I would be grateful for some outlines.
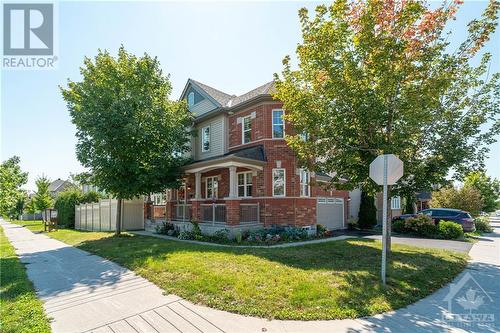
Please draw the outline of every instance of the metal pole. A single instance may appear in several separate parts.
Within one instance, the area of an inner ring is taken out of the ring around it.
[[[386,286],[386,270],[387,248],[388,243],[387,240],[388,233],[387,232],[387,195],[388,197],[387,189],[388,191],[387,179],[388,175],[387,174],[387,155],[384,155],[383,166],[384,166],[383,171],[383,216],[382,220],[383,224],[382,249],[382,255],[381,276],[383,285]]]

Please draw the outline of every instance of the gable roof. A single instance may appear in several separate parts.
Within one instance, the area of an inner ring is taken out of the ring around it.
[[[221,91],[202,83],[191,79],[189,80],[200,88],[207,94],[215,100],[219,105],[220,106],[226,106],[226,104],[233,98],[237,96],[227,94]]]
[[[214,102],[218,107],[226,109],[230,109],[259,96],[269,96],[274,90],[274,81],[268,82],[250,91],[239,96],[229,94],[221,91],[205,84],[189,78],[181,95],[181,99],[184,97],[188,89],[188,87],[192,85],[204,95]]]
[[[49,184],[48,189],[50,192],[54,192],[61,188],[64,185],[66,185],[66,183],[70,184],[70,183],[64,180],[58,179]]]

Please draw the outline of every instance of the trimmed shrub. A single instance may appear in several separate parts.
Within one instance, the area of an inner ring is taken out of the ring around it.
[[[474,220],[476,229],[476,231],[484,233],[488,233],[493,232],[493,228],[491,227],[489,219],[484,217],[479,217]]]
[[[80,203],[87,203],[100,202],[98,201],[104,197],[99,193],[95,191],[89,191],[88,193],[82,194]]]
[[[361,199],[359,212],[358,217],[358,224],[359,228],[364,229],[371,229],[377,224],[376,215],[377,211],[376,209],[374,197],[370,195],[363,191],[361,194]]]
[[[82,196],[80,190],[75,188],[71,188],[62,192],[58,195],[56,200],[54,206],[58,213],[58,224],[63,225],[69,228],[74,228],[75,222],[75,206],[81,202]]]
[[[463,237],[464,233],[461,225],[450,221],[440,221],[438,225],[439,234],[442,238],[447,239],[458,239]]]
[[[217,242],[224,243],[229,241],[229,230],[227,229],[220,229],[222,230],[218,230],[211,236],[211,240],[215,242]]]
[[[405,220],[399,219],[392,222],[392,230],[397,233],[407,233],[408,231],[406,227]]]
[[[438,234],[438,228],[434,222],[429,216],[425,215],[417,215],[419,216],[407,218],[404,222],[404,228],[409,232],[426,237],[436,237]]]

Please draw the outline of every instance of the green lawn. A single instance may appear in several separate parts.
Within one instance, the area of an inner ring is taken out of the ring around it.
[[[35,332],[50,332],[50,328],[49,321],[43,309],[41,301],[37,299],[32,283],[28,280],[24,265],[20,262],[13,249],[0,226],[0,332],[8,333]]]
[[[379,283],[380,241],[354,239],[287,248],[261,249],[225,248],[198,245],[126,234],[118,238],[109,233],[97,233],[68,230],[51,231],[50,236],[112,260],[133,270],[162,288],[169,293],[173,293],[194,302],[233,312],[269,318],[310,320],[352,318],[370,315],[403,307],[424,297],[448,283],[465,267],[467,256],[459,253],[419,248],[393,244],[392,261],[389,268],[388,287],[385,291]]]

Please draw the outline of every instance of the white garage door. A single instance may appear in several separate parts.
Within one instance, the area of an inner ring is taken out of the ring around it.
[[[317,199],[317,224],[320,224],[331,230],[341,229],[345,229],[344,222],[344,200],[341,198],[333,198],[321,197]]]

